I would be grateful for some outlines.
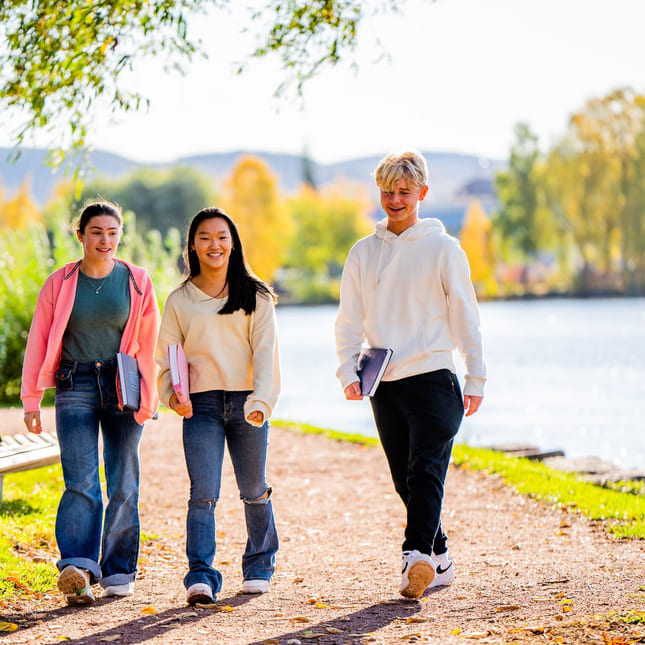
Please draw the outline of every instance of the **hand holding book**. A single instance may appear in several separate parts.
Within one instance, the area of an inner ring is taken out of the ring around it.
[[[172,408],[179,414],[188,418],[192,417],[192,405],[190,401],[189,374],[189,368],[187,360],[181,344],[177,343],[168,346],[168,350],[169,368],[172,385],[177,404]]]
[[[393,352],[393,349],[375,348],[365,348],[360,351],[357,366],[357,374],[360,380],[361,392],[362,396],[373,396],[384,374]]]

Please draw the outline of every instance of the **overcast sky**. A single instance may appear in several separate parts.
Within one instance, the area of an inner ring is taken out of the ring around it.
[[[158,61],[140,64],[130,82],[153,102],[147,113],[119,117],[117,122],[103,114],[91,139],[94,146],[140,161],[170,161],[189,155],[242,149],[301,154],[305,148],[316,161],[330,162],[367,155],[380,155],[394,148],[411,145],[426,150],[466,153],[495,158],[507,157],[515,122],[527,120],[545,147],[564,131],[569,115],[583,106],[586,100],[626,85],[645,92],[645,39],[641,33],[645,20],[644,0],[437,0],[407,0],[400,13],[367,19],[361,28],[357,75],[346,65],[327,69],[306,87],[302,103],[292,98],[277,101],[272,94],[283,77],[277,60],[255,61],[243,76],[235,76],[235,63],[254,47],[252,35],[239,35],[246,16],[243,10],[217,11],[191,24],[192,33],[202,35],[210,60],[189,64],[186,76],[163,73]],[[376,63],[379,40],[390,57]],[[0,144],[9,143],[7,132],[0,132]]]

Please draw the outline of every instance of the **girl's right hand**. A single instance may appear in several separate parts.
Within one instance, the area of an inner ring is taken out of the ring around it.
[[[176,394],[173,393],[170,398],[169,402],[169,406],[178,414],[183,417],[187,418],[191,418],[193,413],[192,403],[190,399],[184,403],[179,403]]]
[[[38,434],[42,433],[42,429],[40,413],[38,410],[34,412],[24,412],[24,421],[27,428],[30,433]]]

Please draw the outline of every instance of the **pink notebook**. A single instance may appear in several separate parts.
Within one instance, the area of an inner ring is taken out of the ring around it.
[[[181,344],[168,345],[168,353],[171,382],[179,403],[184,403],[188,401],[190,396],[189,383],[189,367]]]

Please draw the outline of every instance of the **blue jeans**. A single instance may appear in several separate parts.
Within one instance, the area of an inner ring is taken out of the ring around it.
[[[447,538],[440,523],[445,481],[454,440],[464,415],[463,400],[457,377],[446,368],[393,381],[381,381],[371,403],[380,439],[388,461],[395,489],[406,506],[407,521],[402,551],[417,550],[428,555],[433,551],[437,554],[445,553]]]
[[[269,430],[268,421],[260,428],[250,425],[244,418],[243,406],[249,392],[236,392],[218,390],[191,394],[193,417],[183,420],[183,443],[190,484],[190,498],[188,503],[186,548],[190,572],[183,578],[186,589],[196,583],[207,583],[216,594],[222,587],[222,574],[212,566],[216,550],[215,529],[215,508],[220,492],[222,465],[227,444],[244,508],[248,539],[242,561],[244,580],[256,579],[271,580],[275,566],[275,555],[279,546],[271,499],[271,489],[267,485],[265,477]]]
[[[56,423],[65,487],[58,509],[56,521],[56,537],[61,556],[57,564],[60,571],[69,564],[89,570],[92,583],[100,581],[103,587],[131,582],[136,578],[140,531],[138,507],[139,487],[139,446],[143,427],[136,422],[131,411],[119,411],[115,383],[117,363],[113,360],[84,363],[62,360],[56,375],[56,393],[55,397]],[[103,518],[103,506],[99,474],[99,427],[102,437],[108,503]]]

